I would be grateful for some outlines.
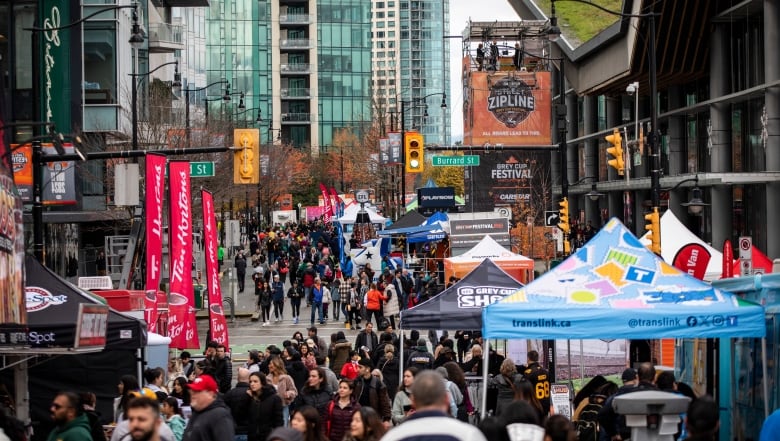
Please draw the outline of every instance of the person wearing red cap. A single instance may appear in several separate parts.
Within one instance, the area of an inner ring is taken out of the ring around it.
[[[233,419],[229,408],[219,396],[218,385],[212,376],[205,374],[195,379],[190,385],[191,395],[191,405],[193,412],[181,441],[210,441],[233,440],[235,432]]]

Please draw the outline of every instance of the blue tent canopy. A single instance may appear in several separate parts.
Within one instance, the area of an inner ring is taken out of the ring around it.
[[[376,234],[380,236],[387,236],[405,234],[409,235],[417,233],[425,233],[434,232],[445,233],[445,225],[448,220],[446,213],[440,212],[436,212],[427,219],[422,225],[411,227],[380,231]],[[438,239],[430,239],[433,240],[440,240],[443,236]]]
[[[581,339],[614,338],[638,339],[651,338],[690,338],[765,337],[766,327],[764,308],[696,279],[668,264],[644,247],[634,235],[614,217],[600,232],[583,247],[552,270],[502,300],[483,309],[483,335],[487,338],[512,338]]]

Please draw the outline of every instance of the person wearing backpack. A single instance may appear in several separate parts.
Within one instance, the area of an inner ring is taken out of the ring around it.
[[[601,410],[608,397],[614,394],[618,389],[617,385],[612,382],[607,382],[601,386],[593,393],[582,401],[576,410],[572,419],[577,435],[579,441],[598,441],[600,431],[598,417]],[[635,370],[632,378],[636,377]],[[628,376],[632,375],[629,372]]]

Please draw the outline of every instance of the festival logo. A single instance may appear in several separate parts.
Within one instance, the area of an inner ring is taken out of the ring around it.
[[[517,288],[507,288],[484,286],[460,286],[457,288],[458,302],[458,308],[465,309],[478,308],[482,308],[498,301],[502,299],[506,296],[515,292]]]
[[[501,78],[490,86],[490,92],[487,101],[488,110],[492,113],[494,117],[500,121],[508,128],[514,128],[528,118],[535,109],[535,98],[531,87],[519,78],[515,77],[508,76]]]

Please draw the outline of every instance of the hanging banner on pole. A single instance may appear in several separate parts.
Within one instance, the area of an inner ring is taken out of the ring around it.
[[[190,175],[189,161],[170,161],[169,166],[169,185],[170,189],[169,206],[170,215],[169,232],[170,269],[169,328],[170,346],[178,349],[191,348],[200,346],[196,329],[194,301],[194,294],[191,274],[192,262],[192,229]]]
[[[147,242],[146,251],[146,273],[144,307],[144,318],[147,323],[149,332],[157,332],[156,326],[158,314],[157,291],[160,285],[162,266],[163,230],[163,205],[165,178],[166,156],[152,153],[146,155],[145,171],[146,191],[145,197],[146,237]]]
[[[206,253],[205,257],[208,295],[209,321],[209,327],[211,338],[226,347],[230,347],[227,325],[222,304],[222,295],[219,276],[219,266],[216,251],[218,247],[216,223],[212,194],[206,190],[201,190],[204,225],[204,242]]]
[[[327,189],[322,182],[319,185],[323,199],[324,206],[325,208],[323,214],[323,222],[327,224],[331,221],[331,215],[333,214],[333,210],[330,202],[330,198]]]
[[[388,133],[389,151],[390,152],[389,165],[403,164],[402,138],[402,134],[399,132],[392,132]]]

